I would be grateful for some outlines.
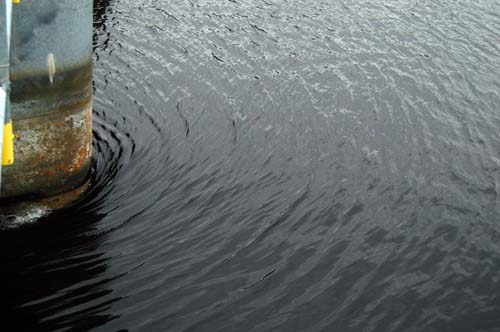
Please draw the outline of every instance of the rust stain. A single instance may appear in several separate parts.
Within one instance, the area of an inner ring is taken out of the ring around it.
[[[43,162],[45,160],[45,156],[41,154],[37,154],[39,155],[35,155],[33,158],[33,162],[38,163]]]
[[[78,152],[78,156],[75,160],[73,164],[75,170],[77,170],[81,168],[84,164],[86,157],[87,153],[86,152],[87,149],[85,145],[84,147],[81,147]]]
[[[56,167],[65,174],[71,173],[70,172],[71,170],[67,168],[69,167],[65,166],[67,165],[61,164]]]
[[[17,159],[15,165],[3,170],[4,184],[0,198],[20,196],[34,192],[41,196],[49,196],[66,190],[70,190],[81,183],[87,175],[86,171],[89,167],[90,163],[92,143],[92,112],[90,100],[89,99],[83,109],[78,108],[51,110],[50,118],[38,117],[19,119],[16,123],[16,139],[15,146]],[[71,122],[82,125],[71,128]]]

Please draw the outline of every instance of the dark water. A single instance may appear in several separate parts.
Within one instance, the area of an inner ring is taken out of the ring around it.
[[[0,312],[4,331],[462,331],[500,331],[500,48],[500,4],[493,0],[460,1],[320,0],[211,0],[159,1],[95,1],[95,125],[93,185],[87,195],[73,207],[34,218],[19,216],[0,233]]]

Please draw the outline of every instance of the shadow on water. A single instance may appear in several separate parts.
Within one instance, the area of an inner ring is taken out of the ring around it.
[[[53,212],[49,219],[44,217],[35,224],[0,232],[0,293],[2,297],[0,308],[5,326],[10,326],[12,331],[24,331],[31,330],[42,331],[71,330],[84,331],[105,323],[118,316],[106,314],[106,309],[117,299],[108,296],[113,291],[108,286],[109,281],[101,277],[107,269],[108,258],[105,253],[99,251],[99,247],[107,235],[96,231],[95,225],[101,218],[100,214],[89,211],[76,211],[72,208]]]
[[[107,17],[107,11],[109,10],[110,6],[114,1],[115,0],[93,0],[94,16],[93,28],[98,29],[102,28],[105,24]],[[94,37],[95,39],[95,34]]]
[[[97,49],[99,44],[98,41],[98,36],[101,34],[106,34],[107,36],[106,40],[109,41],[109,32],[106,32],[106,24],[108,17],[109,11],[111,7],[110,6],[113,2],[113,0],[93,0],[93,10],[94,14],[93,19],[93,27],[94,31],[93,36],[93,52]]]

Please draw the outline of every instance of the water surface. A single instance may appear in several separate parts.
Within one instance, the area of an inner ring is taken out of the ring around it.
[[[71,208],[51,212],[35,210],[11,220],[0,233],[0,307],[4,325],[13,331],[377,331],[500,331],[500,77],[500,4],[494,0],[458,1],[353,0],[349,1],[293,0],[207,0],[163,1],[95,0],[94,63],[94,163],[91,188],[85,197]]]

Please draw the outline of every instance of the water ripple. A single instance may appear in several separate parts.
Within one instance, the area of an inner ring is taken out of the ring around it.
[[[1,230],[3,312],[11,326],[24,331],[493,331],[500,327],[498,316],[499,215],[500,119],[496,111],[500,103],[499,52],[500,6],[493,1],[322,1],[242,0],[160,1],[94,0],[94,160],[90,189],[72,207],[37,216],[37,222]]]

